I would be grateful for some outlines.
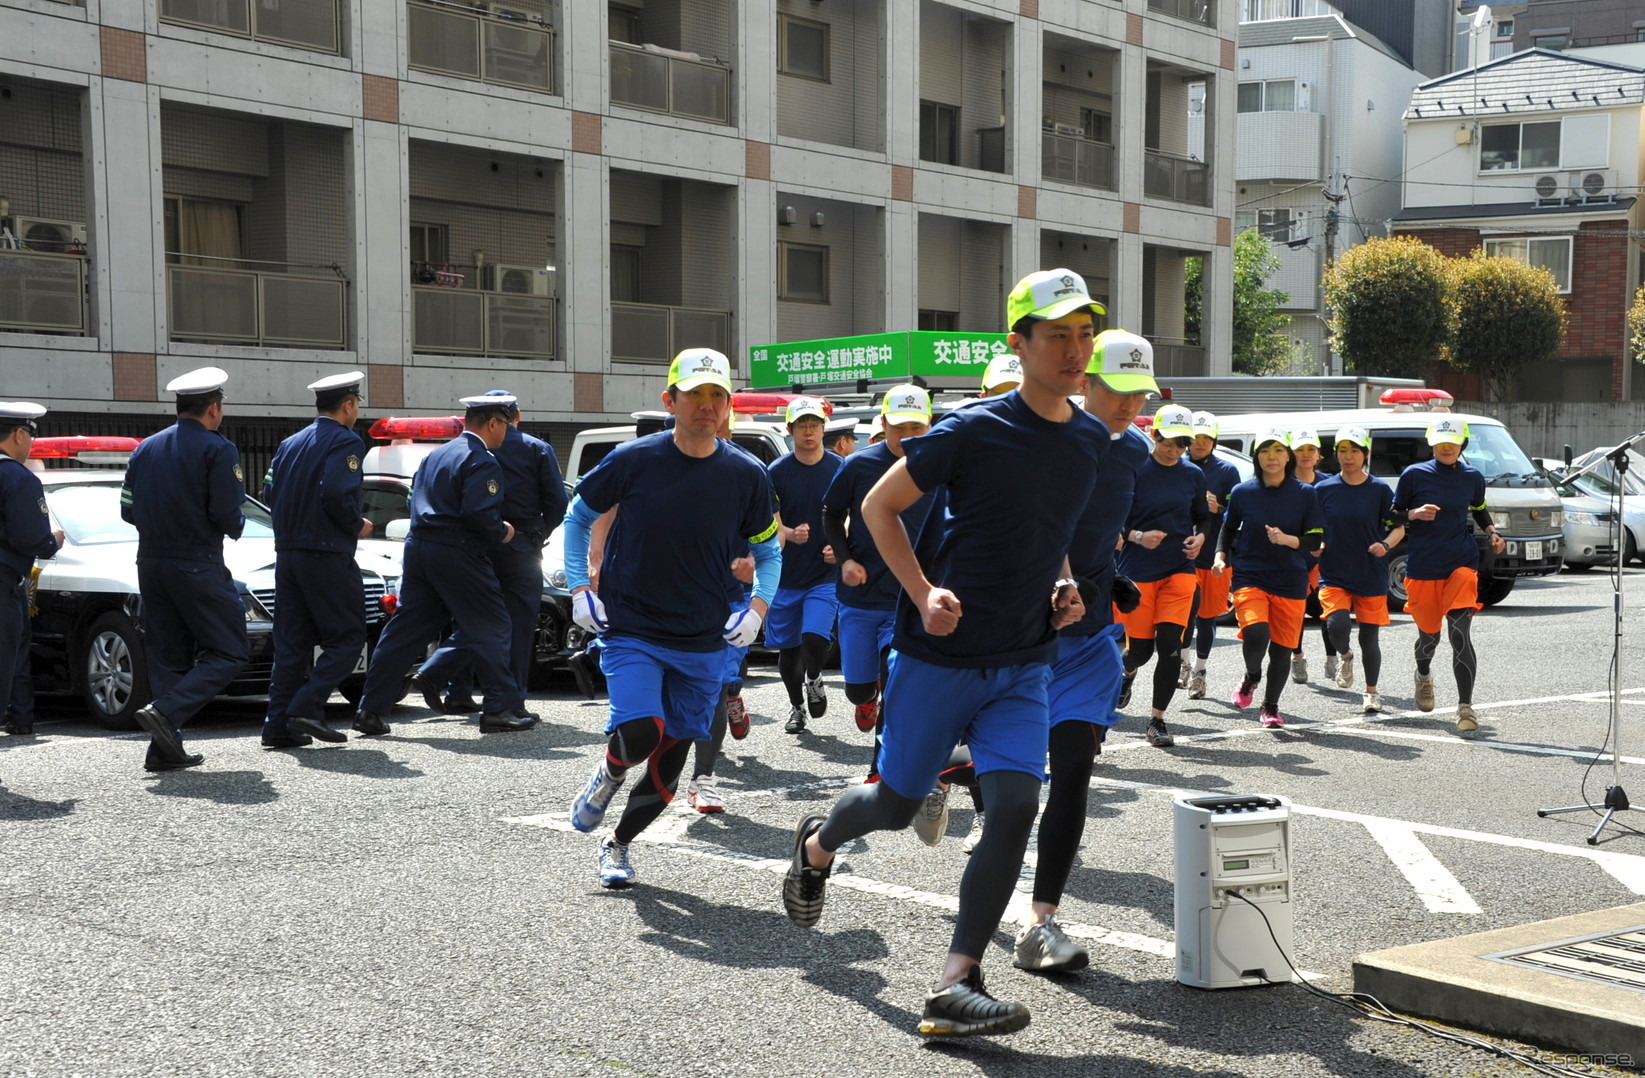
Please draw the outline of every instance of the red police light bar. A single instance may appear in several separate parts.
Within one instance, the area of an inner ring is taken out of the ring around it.
[[[1379,403],[1386,405],[1396,405],[1405,404],[1414,405],[1425,404],[1436,400],[1451,401],[1455,398],[1447,391],[1435,388],[1407,388],[1389,388],[1379,396]]]
[[[84,453],[102,452],[107,453],[130,453],[138,446],[140,439],[132,437],[114,436],[56,436],[34,439],[30,454],[31,458],[46,459],[69,459],[77,457]]]
[[[732,411],[742,414],[783,414],[791,402],[802,397],[811,397],[822,401],[822,408],[827,417],[833,414],[833,405],[825,398],[811,394],[742,391],[732,394]]]
[[[457,416],[437,417],[385,417],[378,420],[370,427],[368,433],[371,438],[379,440],[404,440],[421,441],[448,440],[463,432],[463,419]]]
[[[1153,416],[1149,415],[1139,415],[1132,421],[1133,425],[1144,431],[1151,430],[1153,423]]]

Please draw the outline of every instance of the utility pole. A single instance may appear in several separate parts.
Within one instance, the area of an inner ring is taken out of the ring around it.
[[[1331,265],[1335,258],[1337,232],[1339,225],[1338,204],[1346,199],[1346,180],[1342,192],[1335,191],[1338,172],[1333,168],[1327,187],[1322,193],[1329,204],[1326,214],[1324,234],[1324,252],[1326,268]],[[1326,374],[1332,373],[1336,365],[1331,356],[1333,351],[1328,330],[1326,342],[1327,347],[1326,364]],[[1324,303],[1322,295],[1322,312],[1329,328],[1329,307]]]

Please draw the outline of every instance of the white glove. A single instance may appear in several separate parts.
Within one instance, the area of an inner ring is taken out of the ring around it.
[[[723,636],[728,645],[739,648],[749,647],[758,636],[763,620],[760,614],[749,607],[732,613],[725,625]]]
[[[609,628],[607,613],[595,590],[589,589],[580,592],[572,597],[573,619],[575,623],[589,633],[602,634]]]

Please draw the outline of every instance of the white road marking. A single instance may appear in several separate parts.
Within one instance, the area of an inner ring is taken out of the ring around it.
[[[1365,827],[1413,887],[1430,912],[1476,914],[1483,911],[1457,880],[1425,846],[1410,828],[1383,821],[1366,822]]]

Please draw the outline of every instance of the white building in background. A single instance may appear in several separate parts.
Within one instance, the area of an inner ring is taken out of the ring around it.
[[[1227,372],[1236,0],[493,0],[456,4],[441,0],[0,0],[0,208],[23,249],[0,249],[0,353],[8,396],[47,402],[62,425],[140,433],[164,422],[160,386],[181,371],[212,363],[230,371],[230,428],[253,457],[311,409],[303,386],[323,370],[367,369],[367,410],[448,411],[456,396],[503,384],[556,436],[655,403],[668,357],[683,345],[714,344],[744,365],[751,344],[918,327],[1001,330],[1004,291],[1019,274],[1050,265],[1077,268],[1110,305],[1111,322],[1155,336],[1164,365],[1182,374]],[[1183,263],[1208,259],[1207,338],[1184,342]],[[1195,161],[1187,153],[1187,87],[1209,85],[1210,153]]]
[[[1289,374],[1340,373],[1340,361],[1330,354],[1321,280],[1328,260],[1369,237],[1387,235],[1387,221],[1400,210],[1404,142],[1401,118],[1414,87],[1425,79],[1385,44],[1338,14],[1249,20],[1240,25],[1236,102],[1235,231],[1256,227],[1272,244],[1282,263],[1267,285],[1290,294],[1283,310],[1293,318],[1291,333],[1303,356]]]

